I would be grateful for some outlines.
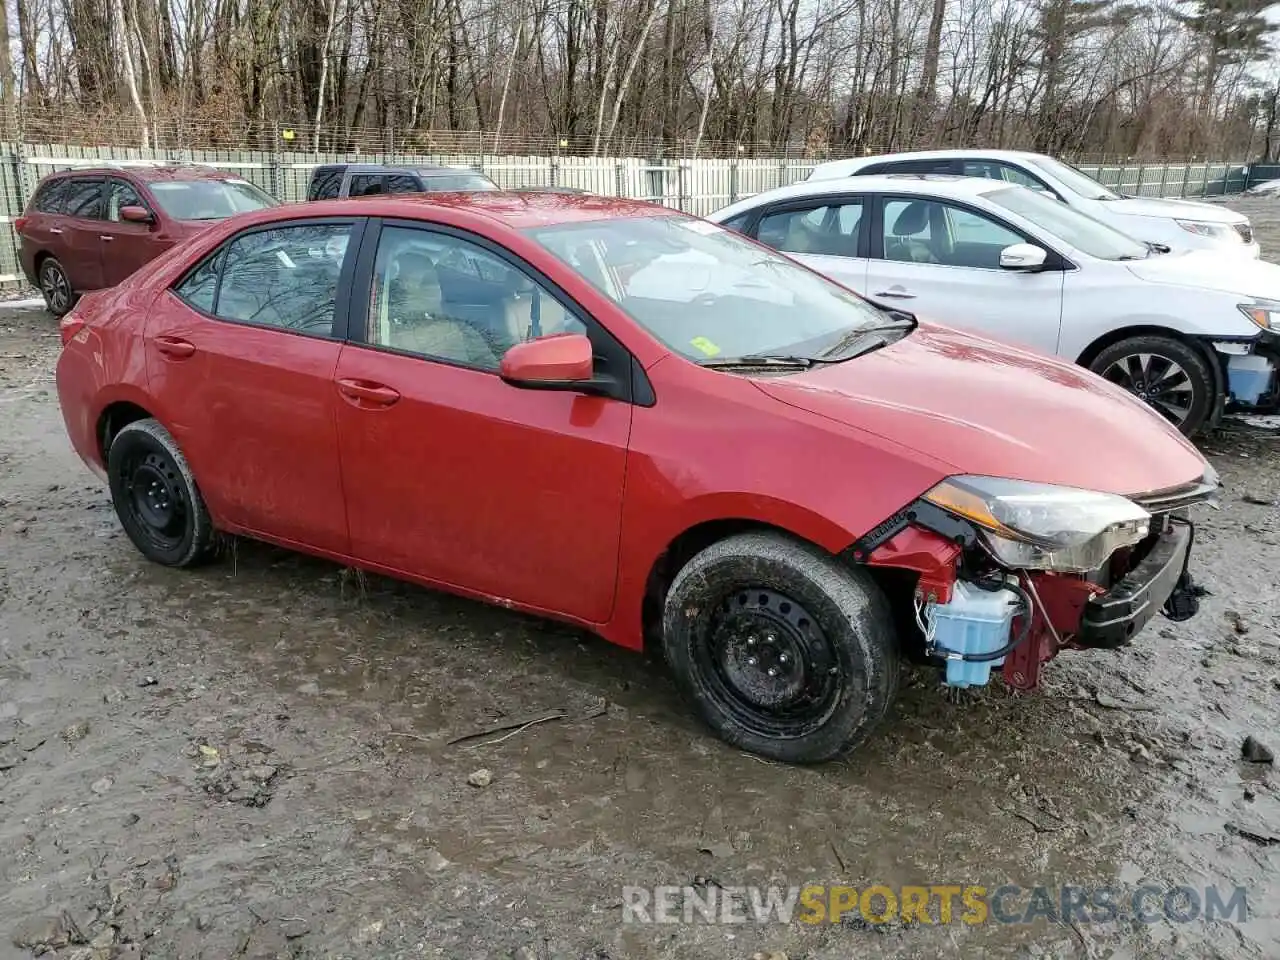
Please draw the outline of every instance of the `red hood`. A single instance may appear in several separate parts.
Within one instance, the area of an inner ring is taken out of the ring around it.
[[[1207,462],[1170,424],[1136,398],[1076,365],[948,328],[921,324],[913,333],[894,344],[861,357],[784,377],[755,380],[760,390],[785,403],[895,441],[953,466],[955,472],[1060,484],[1122,494],[1147,493],[1201,479]]]

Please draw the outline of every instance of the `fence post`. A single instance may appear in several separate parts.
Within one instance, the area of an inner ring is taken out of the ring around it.
[[[1164,198],[1166,195],[1166,181],[1169,165],[1167,161],[1161,165],[1161,174],[1159,188],[1159,197]]]
[[[625,170],[623,162],[617,162],[615,166],[615,196],[621,197],[626,196],[625,189]]]
[[[281,151],[281,131],[278,121],[274,126],[274,138],[271,149],[270,182],[272,195],[278,199],[282,199],[283,159]]]
[[[550,162],[549,178],[551,187],[555,187],[559,186],[559,170],[560,164],[558,156],[553,156]]]
[[[682,212],[688,212],[687,207],[687,183],[686,172],[688,168],[685,161],[681,160],[677,162],[677,193],[678,209]]]
[[[1183,164],[1183,174],[1182,181],[1179,192],[1179,198],[1185,198],[1191,173],[1191,166],[1189,161]]]
[[[729,176],[729,203],[734,203],[738,200],[739,180],[739,170],[737,158],[730,161]]]
[[[787,163],[784,159],[778,166],[777,187],[786,186],[785,180],[787,167]]]

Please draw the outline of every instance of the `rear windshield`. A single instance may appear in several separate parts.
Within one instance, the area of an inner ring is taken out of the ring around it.
[[[449,192],[494,191],[500,189],[491,180],[479,174],[461,172],[456,174],[442,174],[424,173],[420,174],[425,190],[433,192]]]
[[[150,182],[149,187],[157,203],[168,216],[180,220],[216,220],[278,204],[276,200],[247,181],[234,179],[230,180],[183,180]]]

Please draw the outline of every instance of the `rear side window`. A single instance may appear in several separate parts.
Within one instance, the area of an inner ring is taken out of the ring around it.
[[[912,174],[916,175],[937,174],[950,174],[953,169],[953,161],[948,158],[932,158],[926,159],[896,161],[874,164],[857,172],[861,175],[878,174]]]
[[[340,167],[318,167],[314,173],[309,186],[307,200],[311,201],[337,198],[340,193],[341,183],[344,170]]]
[[[71,183],[66,177],[52,180],[47,180],[41,184],[31,202],[32,210],[44,213],[60,214],[65,212],[65,205]]]
[[[104,181],[100,179],[72,179],[65,204],[65,213],[70,216],[91,219],[101,219],[103,215],[103,193]]]
[[[331,337],[339,278],[348,253],[352,223],[308,223],[254,231],[233,238],[183,279],[173,291],[194,308],[218,318],[248,324],[278,328],[321,337]]]
[[[376,195],[384,193],[384,177],[380,174],[358,174],[351,177],[348,195],[354,197]]]
[[[395,194],[412,193],[422,192],[422,186],[416,177],[402,174],[388,176],[386,182],[386,192]]]

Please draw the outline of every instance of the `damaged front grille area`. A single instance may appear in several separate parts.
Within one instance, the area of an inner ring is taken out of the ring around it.
[[[1219,489],[1219,484],[1201,481],[1129,497],[1136,503],[1153,516],[1153,530],[1155,526],[1156,515],[1176,512],[1198,504],[1214,502]]]
[[[1234,224],[1234,228],[1240,236],[1243,242],[1247,244],[1252,243],[1254,236],[1252,226],[1247,223],[1243,224]]]

